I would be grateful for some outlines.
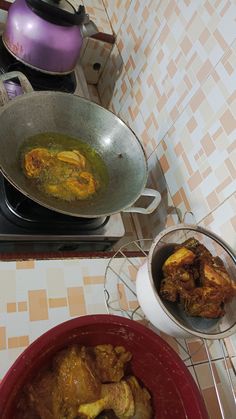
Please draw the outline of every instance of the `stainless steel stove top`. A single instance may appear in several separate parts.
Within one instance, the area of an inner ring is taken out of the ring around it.
[[[123,222],[120,214],[116,214],[109,217],[90,219],[85,219],[61,215],[53,212],[37,204],[25,197],[17,191],[0,174],[0,254],[12,252],[49,252],[102,251],[109,250],[125,233]]]

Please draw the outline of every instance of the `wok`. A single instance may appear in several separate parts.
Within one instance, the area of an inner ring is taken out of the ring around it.
[[[4,176],[21,192],[37,203],[54,211],[73,216],[90,218],[109,215],[122,211],[148,214],[155,210],[161,201],[159,192],[145,188],[147,177],[147,164],[144,151],[137,137],[125,123],[111,112],[88,100],[72,94],[46,91],[34,92],[27,78],[21,72],[11,72],[0,77],[0,99],[3,105],[0,109],[0,168]],[[34,135],[47,132],[55,132],[65,134],[82,140],[95,149],[102,158],[108,170],[109,180],[108,186],[102,194],[96,195],[88,200],[68,202],[45,195],[34,187],[30,181],[25,177],[20,164],[19,150],[26,139]],[[10,101],[7,95],[4,82],[18,77],[24,94]],[[141,194],[154,197],[147,208],[132,207]]]

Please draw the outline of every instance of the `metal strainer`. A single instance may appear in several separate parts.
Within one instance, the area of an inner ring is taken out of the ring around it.
[[[220,238],[211,232],[201,227],[185,224],[181,224],[166,229],[157,236],[151,247],[148,258],[148,265],[149,277],[155,290],[156,297],[162,308],[170,319],[187,332],[202,338],[209,339],[220,339],[230,336],[236,332],[236,295],[231,302],[225,305],[225,314],[222,318],[214,319],[208,319],[204,318],[187,316],[182,307],[178,304],[169,302],[162,299],[159,294],[161,280],[163,276],[162,271],[163,263],[172,252],[175,244],[180,244],[192,237],[196,239],[206,247],[211,252],[213,256],[219,256],[223,262],[232,279],[236,282],[236,256],[227,244]]]

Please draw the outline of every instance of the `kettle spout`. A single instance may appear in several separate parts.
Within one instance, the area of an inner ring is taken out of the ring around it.
[[[90,20],[88,15],[87,14],[84,22],[81,28],[82,36],[85,37],[89,37],[98,33],[99,31],[97,27],[94,22]]]

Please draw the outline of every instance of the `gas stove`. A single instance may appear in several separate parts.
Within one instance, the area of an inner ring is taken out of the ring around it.
[[[86,251],[105,251],[110,249],[125,233],[123,222],[120,213],[107,217],[92,218],[92,219],[72,217],[54,212],[37,204],[22,194],[17,190],[0,174],[0,255],[12,253],[36,253],[53,252],[67,254]],[[87,86],[82,68],[78,65],[72,74],[60,76],[48,75],[27,67],[9,54],[0,37],[0,74],[16,70],[20,71],[26,75],[35,90],[49,90],[60,91],[77,94],[81,96],[89,98]],[[11,100],[17,95],[21,93],[21,88],[15,80],[7,83],[6,89]]]

